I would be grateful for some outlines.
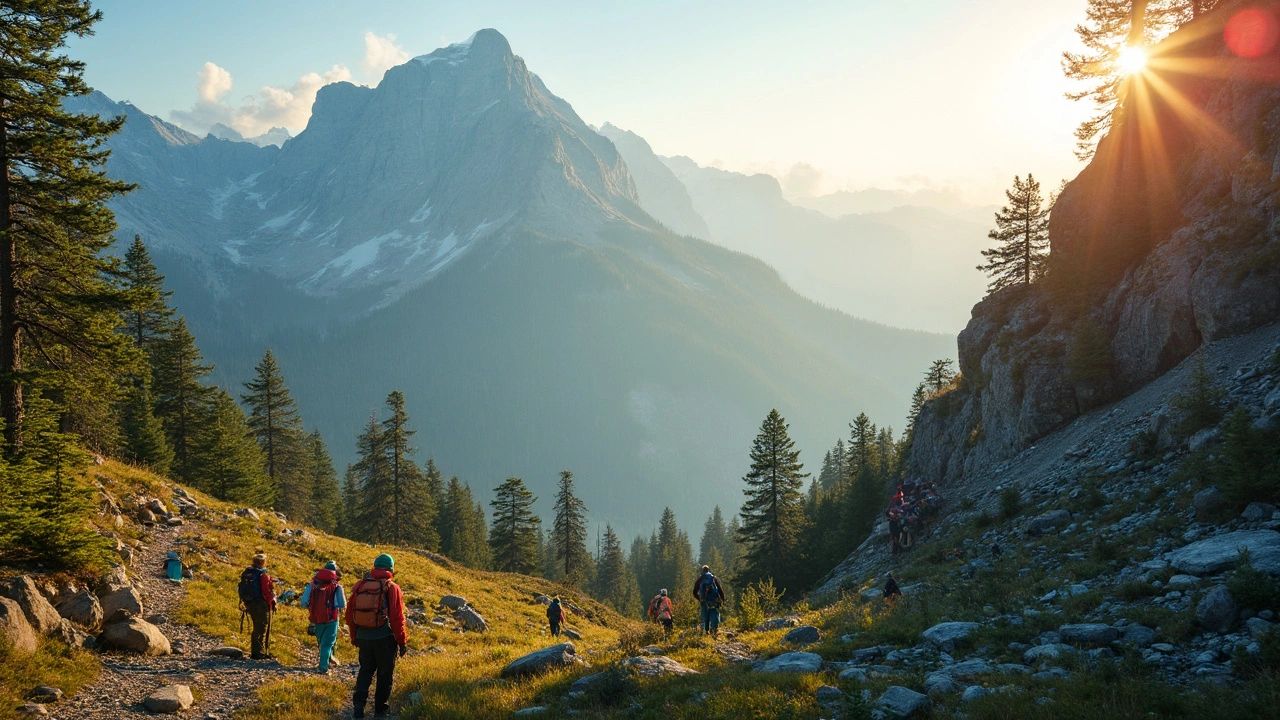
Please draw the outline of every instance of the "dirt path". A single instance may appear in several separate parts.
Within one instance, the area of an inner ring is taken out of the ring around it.
[[[102,653],[102,671],[98,678],[74,697],[48,706],[51,716],[68,720],[115,720],[123,718],[154,717],[142,704],[145,698],[157,689],[169,684],[185,684],[191,687],[197,698],[191,710],[173,717],[227,719],[238,709],[256,704],[256,689],[267,682],[281,679],[314,677],[315,648],[302,660],[307,666],[285,667],[275,661],[235,660],[208,654],[224,643],[192,626],[159,621],[157,625],[175,647],[175,654],[162,657],[147,657],[110,653]],[[174,549],[179,533],[188,533],[198,528],[198,522],[177,528],[158,525],[150,532],[148,545],[135,556],[133,581],[143,594],[145,618],[171,617],[185,591],[185,586],[172,584],[158,573],[167,550]],[[331,679],[350,682],[354,676],[355,666],[347,664],[333,669]]]

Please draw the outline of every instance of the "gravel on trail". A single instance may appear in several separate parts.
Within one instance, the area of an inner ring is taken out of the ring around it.
[[[268,682],[288,678],[301,679],[316,676],[314,643],[300,660],[306,665],[286,667],[275,661],[256,661],[211,655],[210,651],[225,645],[223,641],[188,625],[179,624],[170,620],[158,626],[174,645],[181,644],[181,652],[161,657],[108,653],[101,654],[102,670],[98,678],[73,697],[48,705],[47,709],[52,717],[67,720],[116,720],[141,717],[157,717],[142,704],[149,694],[166,685],[186,684],[195,692],[197,700],[190,710],[177,713],[173,717],[230,719],[234,711],[257,704],[257,689]],[[189,522],[186,526],[172,527],[157,524],[132,564],[138,573],[132,580],[145,597],[145,617],[161,615],[171,619],[185,591],[185,585],[174,584],[160,575],[159,569],[168,550],[177,549],[178,533],[188,533],[197,528],[199,523]],[[330,679],[353,684],[356,667],[352,661],[331,669]]]

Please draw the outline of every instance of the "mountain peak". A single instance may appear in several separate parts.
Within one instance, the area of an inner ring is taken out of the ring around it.
[[[427,65],[442,61],[452,65],[457,65],[467,59],[477,59],[482,61],[490,59],[504,59],[513,56],[511,47],[505,36],[495,29],[486,28],[478,31],[464,41],[439,48],[427,54],[413,58],[416,63]]]

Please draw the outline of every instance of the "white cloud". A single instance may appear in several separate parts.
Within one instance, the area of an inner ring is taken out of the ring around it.
[[[784,174],[780,175],[779,180],[785,195],[792,198],[807,196],[815,197],[822,194],[828,184],[826,173],[822,170],[808,163],[802,162],[797,162]]]
[[[367,31],[364,36],[365,44],[365,54],[360,66],[371,83],[377,83],[389,68],[405,63],[411,57],[397,42],[394,34],[379,36],[372,32]]]
[[[294,135],[306,126],[318,90],[325,85],[353,79],[350,70],[340,64],[323,73],[309,72],[287,87],[264,86],[254,95],[243,97],[238,104],[228,104],[225,99],[232,89],[232,77],[230,72],[208,61],[198,75],[197,86],[198,99],[189,110],[174,110],[170,118],[179,125],[193,132],[204,133],[215,123],[222,123],[233,128],[246,137],[257,136],[276,126],[284,126]]]

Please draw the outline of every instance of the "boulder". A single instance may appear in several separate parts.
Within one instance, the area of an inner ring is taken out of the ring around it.
[[[1125,643],[1133,645],[1139,648],[1145,648],[1151,645],[1155,639],[1155,631],[1151,628],[1138,624],[1129,624],[1124,627],[1122,639]]]
[[[965,644],[972,633],[980,627],[977,623],[969,622],[945,622],[932,626],[922,633],[922,638],[944,652],[951,652],[956,648]]]
[[[1221,633],[1228,632],[1236,619],[1238,611],[1236,602],[1225,586],[1217,586],[1202,598],[1196,608],[1195,615],[1197,624],[1209,631]]]
[[[113,593],[122,588],[130,586],[130,582],[126,570],[123,565],[117,565],[100,577],[95,587],[95,595],[100,598]]]
[[[562,628],[562,634],[571,640],[580,641],[582,638],[581,634],[577,631],[571,628]]]
[[[1245,521],[1257,522],[1266,521],[1271,519],[1276,510],[1275,506],[1267,503],[1257,502],[1251,502],[1240,515]]]
[[[114,623],[105,628],[99,638],[99,642],[106,648],[152,656],[167,655],[171,653],[171,647],[169,641],[158,628],[142,619],[134,617],[122,622]]]
[[[101,598],[100,604],[105,622],[110,623],[117,612],[122,610],[128,613],[128,617],[139,617],[143,615],[143,606],[140,594],[133,587],[125,587]]]
[[[1238,562],[1241,549],[1248,549],[1252,563],[1254,555],[1263,554],[1269,558],[1273,553],[1263,553],[1269,548],[1280,548],[1280,533],[1273,530],[1240,530],[1219,535],[1192,543],[1171,552],[1168,557],[1170,564],[1180,572],[1198,576],[1215,573],[1233,566]]]
[[[1268,633],[1273,626],[1270,622],[1258,617],[1254,617],[1245,621],[1245,626],[1246,630],[1251,637],[1258,638]]]
[[[461,596],[453,595],[444,595],[440,601],[440,605],[454,611],[460,610],[468,604],[467,600]]]
[[[1186,590],[1196,587],[1200,582],[1199,578],[1191,575],[1180,574],[1170,577],[1166,584],[1167,588],[1178,590]]]
[[[145,507],[140,507],[137,511],[136,516],[138,522],[144,525],[151,525],[155,523],[156,517],[154,513]]]
[[[530,653],[513,661],[505,667],[500,674],[502,678],[525,677],[540,674],[552,669],[570,667],[579,664],[586,664],[584,660],[578,655],[575,646],[571,643],[568,642]]]
[[[1097,623],[1063,625],[1057,630],[1063,643],[1074,645],[1106,645],[1119,638],[1119,630],[1109,625]]]
[[[922,715],[927,712],[930,706],[929,698],[925,695],[901,686],[890,686],[887,691],[875,701],[875,707],[891,718],[905,718],[916,717],[918,713]]]
[[[163,501],[158,498],[153,498],[146,504],[146,508],[158,516],[168,514],[168,509]]]
[[[1224,496],[1221,490],[1215,485],[1202,489],[1193,496],[1192,505],[1197,519],[1203,521],[1212,517],[1223,507]]]
[[[649,677],[672,675],[680,676],[699,673],[666,656],[643,657],[639,656],[622,660],[619,664],[640,676]]]
[[[6,595],[19,605],[33,629],[40,634],[47,635],[55,634],[61,626],[63,619],[39,590],[33,580],[28,576],[21,576],[10,582]]]
[[[237,510],[234,513],[238,516],[249,519],[256,522],[260,520],[260,516],[254,509],[245,507]]]
[[[945,668],[945,672],[955,678],[967,678],[991,673],[995,671],[993,667],[986,661],[979,658],[975,658],[950,665]]]
[[[1193,434],[1188,440],[1188,449],[1192,452],[1198,452],[1209,448],[1217,444],[1222,439],[1223,435],[1221,428],[1214,427],[1201,430]]]
[[[88,647],[86,642],[89,638],[73,624],[65,618],[60,618],[60,626],[50,635],[71,647]]]
[[[542,715],[547,712],[547,708],[544,706],[531,706],[516,710],[512,714],[513,717],[533,717]]]
[[[241,648],[232,646],[221,646],[210,651],[210,654],[235,659],[243,658],[244,652]]]
[[[815,643],[821,639],[821,635],[818,629],[813,626],[802,626],[789,631],[783,638],[784,643],[804,645]]]
[[[865,670],[854,667],[852,668],[847,668],[840,672],[838,677],[842,680],[850,680],[860,682],[867,682],[868,678]]]
[[[489,629],[487,623],[481,615],[472,608],[464,606],[454,613],[454,618],[461,623],[468,631],[484,632]]]
[[[143,704],[148,710],[154,713],[175,713],[187,710],[191,707],[194,701],[193,694],[188,686],[178,684],[161,687],[146,698]]]
[[[30,653],[35,651],[37,647],[37,635],[35,630],[28,621],[20,605],[15,601],[5,597],[0,597],[0,636],[4,636],[15,650]]]
[[[800,652],[788,652],[768,660],[756,662],[753,666],[754,671],[766,673],[781,673],[785,672],[814,673],[821,671],[823,663],[822,657],[814,653]]]
[[[1034,536],[1038,536],[1047,534],[1051,532],[1058,526],[1070,520],[1071,514],[1067,509],[1057,509],[1037,516],[1028,521],[1027,528],[1027,534]]]
[[[799,627],[801,624],[801,619],[797,616],[786,616],[784,617],[771,619],[762,623],[756,627],[757,631],[770,631],[782,629]]]
[[[959,692],[960,687],[952,677],[946,672],[939,671],[928,674],[924,681],[924,688],[926,693],[932,696],[943,695],[949,695]]]
[[[975,686],[977,685],[966,688],[962,695],[962,701],[967,702],[972,702],[985,696],[987,693],[986,689],[981,686]]]
[[[41,685],[33,689],[26,697],[34,702],[45,703],[51,703],[56,702],[63,697],[63,691],[59,688],[46,685]]]
[[[95,635],[101,627],[103,618],[103,612],[96,596],[87,590],[82,590],[58,605],[57,610],[61,616],[86,632]]]
[[[15,711],[21,715],[38,716],[48,716],[48,711],[42,703],[29,702],[15,708]]]
[[[546,606],[549,606],[553,600],[548,596],[539,594],[535,598],[535,603]]]
[[[1068,645],[1060,643],[1054,643],[1033,647],[1024,652],[1022,659],[1024,664],[1031,665],[1051,660],[1056,660],[1061,658],[1065,655],[1074,651],[1072,647]]]

